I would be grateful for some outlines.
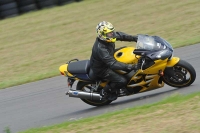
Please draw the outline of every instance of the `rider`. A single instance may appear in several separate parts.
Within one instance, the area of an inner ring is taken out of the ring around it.
[[[91,69],[96,76],[102,79],[104,79],[110,81],[101,91],[100,94],[102,97],[109,98],[113,100],[117,98],[116,90],[121,88],[127,84],[127,80],[124,76],[117,73],[113,70],[123,70],[125,71],[138,70],[140,66],[138,64],[140,63],[134,65],[130,64],[126,64],[121,62],[118,62],[114,57],[114,52],[116,51],[115,46],[115,42],[118,41],[132,41],[137,42],[137,36],[134,36],[126,34],[122,32],[114,32],[115,28],[113,26],[110,22],[102,21],[96,27],[97,37],[95,42],[93,46],[91,57],[90,59]]]

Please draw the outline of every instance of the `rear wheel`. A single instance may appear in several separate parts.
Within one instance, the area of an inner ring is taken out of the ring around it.
[[[85,99],[81,99],[82,101],[90,105],[95,106],[102,106],[110,104],[112,101],[108,100],[95,100]],[[79,81],[77,85],[77,90],[80,90],[85,92],[89,92],[90,94],[91,90],[91,87],[93,87],[97,84],[88,82],[83,82]]]
[[[167,75],[167,72],[163,77],[163,81],[170,86],[175,87],[179,87],[179,88],[188,86],[190,85],[195,81],[196,77],[196,72],[192,65],[187,62],[183,60],[181,60],[174,66],[173,66],[174,76],[171,76]]]

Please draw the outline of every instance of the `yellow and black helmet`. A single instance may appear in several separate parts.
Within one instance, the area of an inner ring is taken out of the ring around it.
[[[114,27],[110,22],[103,21],[101,22],[96,26],[96,30],[98,35],[98,38],[104,41],[109,42],[114,42],[116,41],[115,32],[114,33],[115,28]]]

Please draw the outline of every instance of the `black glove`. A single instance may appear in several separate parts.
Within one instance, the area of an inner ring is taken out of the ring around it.
[[[139,58],[138,61],[137,66],[138,64],[138,66],[140,69],[142,64],[143,60],[142,62],[143,58]]]
[[[133,64],[128,64],[127,66],[127,70],[131,71],[132,70],[136,70],[140,69],[140,65],[139,64],[131,65]]]

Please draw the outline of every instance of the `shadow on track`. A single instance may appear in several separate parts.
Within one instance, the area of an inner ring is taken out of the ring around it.
[[[184,87],[186,88],[174,88],[171,90],[169,90],[161,92],[154,93],[150,94],[145,94],[144,96],[144,92],[142,96],[139,95],[141,94],[136,94],[133,96],[132,94],[133,98],[124,100],[122,101],[115,101],[115,102],[105,106],[95,107],[87,108],[89,109],[79,110],[65,115],[69,115],[72,116],[70,115],[84,114],[89,112],[91,113],[96,111],[97,110],[101,110],[106,109],[112,107],[112,108],[116,107],[120,105],[131,103],[140,101],[144,100],[148,100],[149,98],[164,94],[168,94],[169,93],[171,94],[179,90],[184,89],[188,89],[188,87]],[[167,95],[166,97],[167,97],[171,95]],[[191,86],[193,86],[192,84]]]

